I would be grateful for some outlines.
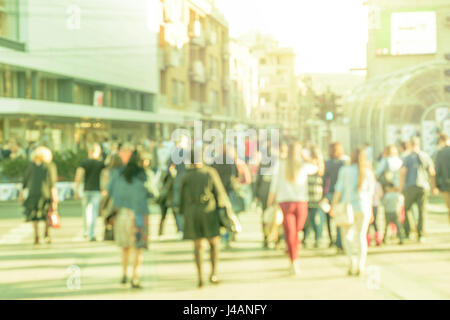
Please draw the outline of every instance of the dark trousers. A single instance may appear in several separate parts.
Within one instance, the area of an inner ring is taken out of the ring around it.
[[[339,227],[336,228],[336,241],[333,240],[332,232],[332,222],[334,218],[327,214],[326,217],[327,227],[329,236],[330,244],[335,244],[339,249],[343,249],[343,247],[341,237],[341,228]],[[334,191],[333,193],[329,193],[325,196],[329,201],[331,204],[334,195]]]
[[[308,215],[304,228],[304,242],[311,231],[312,230],[313,230],[315,234],[315,239],[317,245],[320,239],[321,239],[322,235],[323,226],[325,218],[325,213],[319,208],[313,207],[315,208],[308,207]],[[318,225],[316,222],[316,215],[319,215],[320,219]]]
[[[168,211],[169,207],[164,205],[160,205],[161,215],[161,219],[160,223],[159,234],[162,235],[164,231],[164,227],[167,216]],[[172,211],[174,215],[176,223],[177,230],[178,232],[182,232],[182,226],[181,217],[174,212]]]
[[[408,238],[411,230],[409,217],[408,212],[411,208],[413,204],[416,204],[418,208],[418,215],[419,213],[417,227],[418,236],[420,237],[424,235],[425,213],[425,208],[427,200],[427,194],[425,191],[425,189],[417,186],[411,186],[404,191],[405,201],[405,215],[404,228],[406,236]]]

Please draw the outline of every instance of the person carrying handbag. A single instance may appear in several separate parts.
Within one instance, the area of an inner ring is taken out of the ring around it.
[[[366,152],[364,148],[358,148],[352,153],[351,165],[343,167],[339,172],[332,204],[332,208],[331,215],[335,217],[336,224],[341,227],[341,232],[344,250],[349,260],[349,264],[348,275],[354,275],[358,276],[364,274],[367,255],[367,245],[366,236],[371,219],[373,219],[372,210],[372,202],[375,185],[375,176],[373,172]]]

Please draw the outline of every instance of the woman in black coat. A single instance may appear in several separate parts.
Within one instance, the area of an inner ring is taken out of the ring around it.
[[[217,266],[220,235],[220,219],[218,213],[218,208],[231,208],[228,196],[217,172],[214,168],[199,163],[191,165],[182,178],[180,192],[180,211],[184,216],[184,240],[194,240],[194,253],[198,274],[198,286],[203,287],[202,266],[202,252],[203,240],[206,238],[210,246],[210,254],[212,270],[210,277],[210,282],[214,284],[218,284],[217,271]],[[192,159],[191,163],[195,163],[193,157],[194,152],[191,152]]]
[[[19,197],[19,201],[23,203],[25,210],[26,222],[33,222],[34,230],[34,244],[39,244],[39,234],[38,225],[41,220],[45,223],[45,242],[50,243],[51,241],[49,233],[48,212],[50,208],[57,210],[57,191],[55,186],[57,179],[57,170],[55,165],[52,161],[52,153],[48,148],[41,146],[36,149],[32,155],[32,161],[27,168],[24,174],[22,190]],[[24,202],[24,189],[28,190],[28,195]]]

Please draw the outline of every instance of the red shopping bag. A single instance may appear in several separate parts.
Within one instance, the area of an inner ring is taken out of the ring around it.
[[[53,228],[58,229],[61,227],[61,221],[60,216],[57,210],[55,210],[52,208],[50,208],[48,215],[48,222],[49,226]]]

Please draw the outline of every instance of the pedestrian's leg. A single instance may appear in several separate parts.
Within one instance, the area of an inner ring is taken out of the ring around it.
[[[402,233],[401,226],[398,215],[396,215],[392,218],[394,218],[393,221],[397,227],[397,234],[399,239],[399,243],[402,244],[403,242],[403,237]]]
[[[448,212],[449,224],[450,222],[450,191],[446,191],[448,192],[444,192],[443,195],[445,201],[447,206]]]
[[[328,215],[327,213],[326,218],[327,227],[329,238],[329,245],[331,248],[334,244],[334,243],[332,235],[331,226],[331,220],[332,218],[329,213]]]
[[[296,217],[294,211],[294,203],[287,202],[285,203],[280,203],[280,206],[283,212],[284,219],[283,222],[284,231],[285,235],[285,239],[288,250],[289,256],[292,263],[296,259],[297,255],[298,236],[297,232]]]
[[[44,235],[46,243],[49,244],[51,243],[51,238],[49,232],[50,228],[50,224],[48,220],[47,220],[43,223],[45,223],[45,231]]]
[[[99,192],[92,192],[91,196],[92,212],[92,219],[89,232],[91,241],[96,239],[95,238],[95,232],[96,222],[99,214],[101,198],[101,193]]]
[[[425,233],[425,229],[426,209],[426,205],[428,196],[423,189],[419,190],[418,191],[417,203],[418,209],[418,221],[417,230],[419,238],[419,240],[421,240]]]
[[[358,249],[359,256],[358,257],[358,274],[364,274],[366,263],[368,247],[367,245],[366,236],[368,228],[370,222],[371,214],[370,212],[363,213],[357,214],[355,218],[358,216],[360,217],[355,220],[356,228],[356,234],[355,243]]]
[[[313,220],[313,209],[309,209],[308,207],[308,213],[309,213],[304,225],[303,231],[303,242],[305,242],[311,231],[314,227]]]
[[[122,248],[122,263],[123,279],[125,279],[126,280],[122,282],[126,282],[127,272],[128,267],[129,259],[130,248]]]
[[[139,283],[139,270],[142,263],[143,259],[142,249],[138,248],[134,248],[134,255],[135,253],[133,267],[132,284],[135,286],[140,286]]]
[[[409,188],[405,190],[404,194],[405,200],[405,215],[404,226],[405,234],[406,238],[409,238],[410,233],[410,229],[409,212],[411,208],[415,201],[415,196],[413,187],[409,187]]]
[[[82,198],[81,202],[82,206],[82,215],[83,231],[83,235],[84,237],[88,237],[87,217],[87,198],[86,193],[85,193]]]
[[[33,221],[34,238],[35,239],[34,244],[39,244],[39,234],[38,221]]]
[[[326,216],[325,212],[322,211],[322,209],[318,208],[317,211],[319,215],[319,225],[317,226],[316,241],[316,246],[318,247],[319,244],[322,237],[323,228],[325,223]]]
[[[348,258],[349,262],[349,264],[348,275],[352,275],[356,266],[356,258],[354,255],[352,245],[353,247],[354,227],[352,226],[345,226],[341,228],[341,233],[343,240],[342,242],[344,250]]]
[[[342,244],[341,231],[341,227],[337,227],[337,233],[336,244],[337,248],[342,250],[343,248]]]
[[[220,237],[213,237],[215,238],[208,239],[208,240],[210,247],[210,251],[211,271],[210,282],[214,284],[218,284],[217,271],[218,257],[219,251],[219,247],[218,245]]]
[[[168,207],[164,205],[160,205],[161,217],[159,228],[159,236],[162,236],[164,232],[164,226],[166,219],[167,215]]]
[[[202,266],[203,257],[202,246],[202,239],[198,240],[194,240],[194,254],[198,277],[198,287],[202,287],[203,285]]]

